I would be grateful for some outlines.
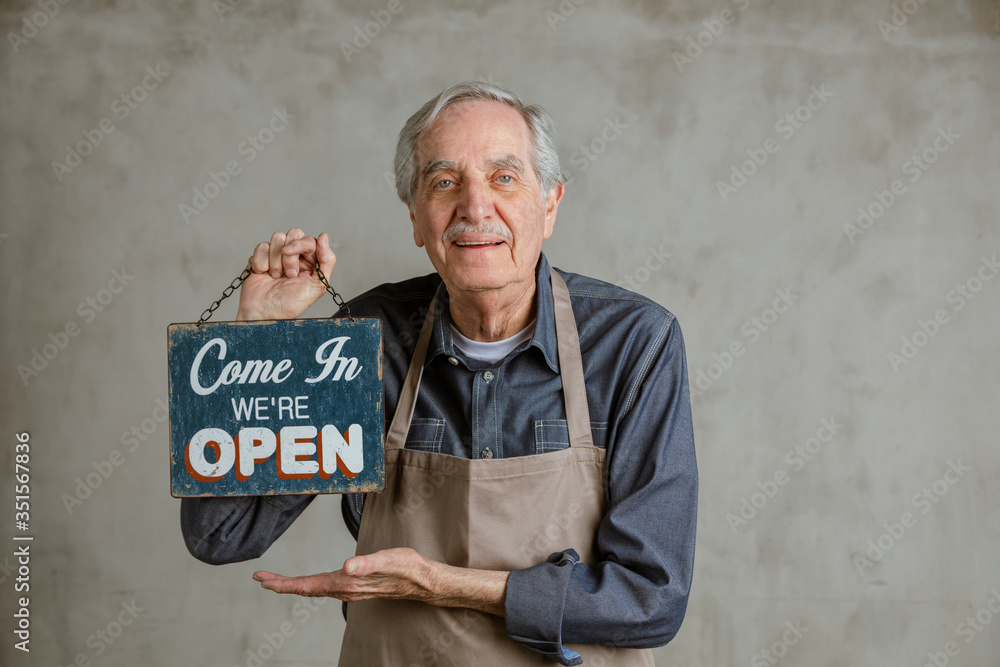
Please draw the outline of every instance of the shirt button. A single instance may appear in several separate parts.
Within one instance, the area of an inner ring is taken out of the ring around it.
[[[490,370],[487,370],[483,372],[482,376],[483,378],[487,383],[491,381],[494,377],[494,373]]]
[[[480,454],[480,458],[483,459],[490,459],[493,457],[493,453],[490,448],[485,448],[487,449],[482,450]]]
[[[451,364],[457,366],[459,363],[458,359],[454,357],[449,357],[448,360]]]

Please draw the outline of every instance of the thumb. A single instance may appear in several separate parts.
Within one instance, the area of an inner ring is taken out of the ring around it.
[[[348,575],[358,577],[364,577],[371,571],[371,565],[369,559],[363,556],[355,556],[346,560],[343,567],[343,571]]]
[[[336,262],[336,257],[330,247],[328,234],[325,232],[320,234],[317,240],[317,261],[320,268],[327,277],[329,279]]]

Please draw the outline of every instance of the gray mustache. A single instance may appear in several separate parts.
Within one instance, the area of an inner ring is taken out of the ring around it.
[[[497,223],[487,223],[480,225],[475,225],[462,221],[454,224],[446,230],[441,241],[445,243],[449,242],[459,235],[465,233],[476,233],[489,234],[501,237],[508,242],[512,242],[512,234],[504,225]]]

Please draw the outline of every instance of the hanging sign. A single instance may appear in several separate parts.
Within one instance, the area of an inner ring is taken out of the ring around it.
[[[177,324],[168,327],[171,494],[176,497],[373,492],[384,489],[383,388],[381,322],[378,318],[345,318]]]

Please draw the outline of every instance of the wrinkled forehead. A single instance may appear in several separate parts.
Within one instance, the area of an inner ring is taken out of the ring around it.
[[[417,170],[421,174],[431,162],[446,162],[454,164],[463,169],[482,169],[502,158],[513,156],[519,159],[526,169],[530,170],[532,142],[530,131],[526,122],[519,112],[508,105],[494,101],[472,100],[458,103],[442,111],[431,126],[419,138],[416,148]]]

